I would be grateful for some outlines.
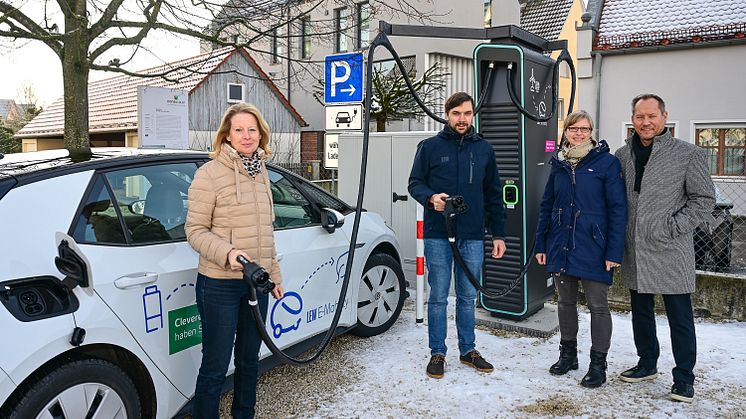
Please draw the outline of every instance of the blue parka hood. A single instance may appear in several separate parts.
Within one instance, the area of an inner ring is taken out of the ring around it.
[[[624,247],[624,239],[627,216],[626,193],[619,160],[609,152],[609,145],[603,139],[574,168],[568,163],[554,156],[550,161],[551,169],[540,207],[539,221],[537,227],[535,252],[547,254],[547,272],[564,274],[611,284],[613,271],[605,271],[605,260],[621,263]]]

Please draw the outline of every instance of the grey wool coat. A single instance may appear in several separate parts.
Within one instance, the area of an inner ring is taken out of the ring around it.
[[[702,222],[710,221],[715,202],[715,191],[705,159],[704,151],[695,145],[672,137],[668,129],[654,138],[652,151],[644,172],[639,195],[634,191],[635,175],[635,158],[632,152],[631,137],[626,140],[626,144],[614,153],[621,162],[628,201],[628,220],[625,237],[625,249],[620,271],[622,284],[640,293],[663,294],[679,294],[692,293],[695,289],[695,266],[693,242],[693,232]]]

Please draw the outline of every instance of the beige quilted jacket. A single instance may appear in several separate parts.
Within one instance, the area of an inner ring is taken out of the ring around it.
[[[271,280],[277,284],[281,283],[281,275],[276,256],[273,229],[274,214],[270,184],[266,167],[262,164],[262,171],[254,178],[248,175],[237,152],[227,144],[223,144],[221,151],[215,158],[198,169],[188,191],[188,212],[185,227],[188,242],[200,254],[198,271],[208,277],[222,279],[242,279],[241,271],[231,271],[227,256],[232,249],[244,250],[249,256],[250,260],[257,263],[270,273]],[[263,150],[259,150],[263,159]]]

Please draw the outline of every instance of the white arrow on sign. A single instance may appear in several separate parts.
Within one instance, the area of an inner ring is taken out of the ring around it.
[[[336,96],[336,87],[338,83],[342,83],[346,81],[350,77],[351,73],[351,69],[349,65],[346,61],[332,61],[332,69],[330,81],[331,81],[331,96]],[[340,67],[344,68],[344,72],[341,76],[337,76],[337,68]],[[349,89],[340,89],[341,92],[345,92]],[[350,87],[353,87],[353,91],[354,93],[354,88],[351,84]],[[349,94],[352,95],[352,93]]]
[[[352,96],[355,92],[356,90],[354,86],[355,85],[349,84],[349,88],[340,89],[340,92],[345,93],[349,93],[349,96]]]

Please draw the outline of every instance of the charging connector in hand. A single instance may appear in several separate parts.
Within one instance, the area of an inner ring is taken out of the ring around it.
[[[270,277],[267,271],[256,263],[250,261],[240,254],[236,259],[240,263],[243,265],[243,275],[245,280],[248,281],[250,286],[254,286],[264,294],[268,294],[275,288],[275,284],[270,279]]]

